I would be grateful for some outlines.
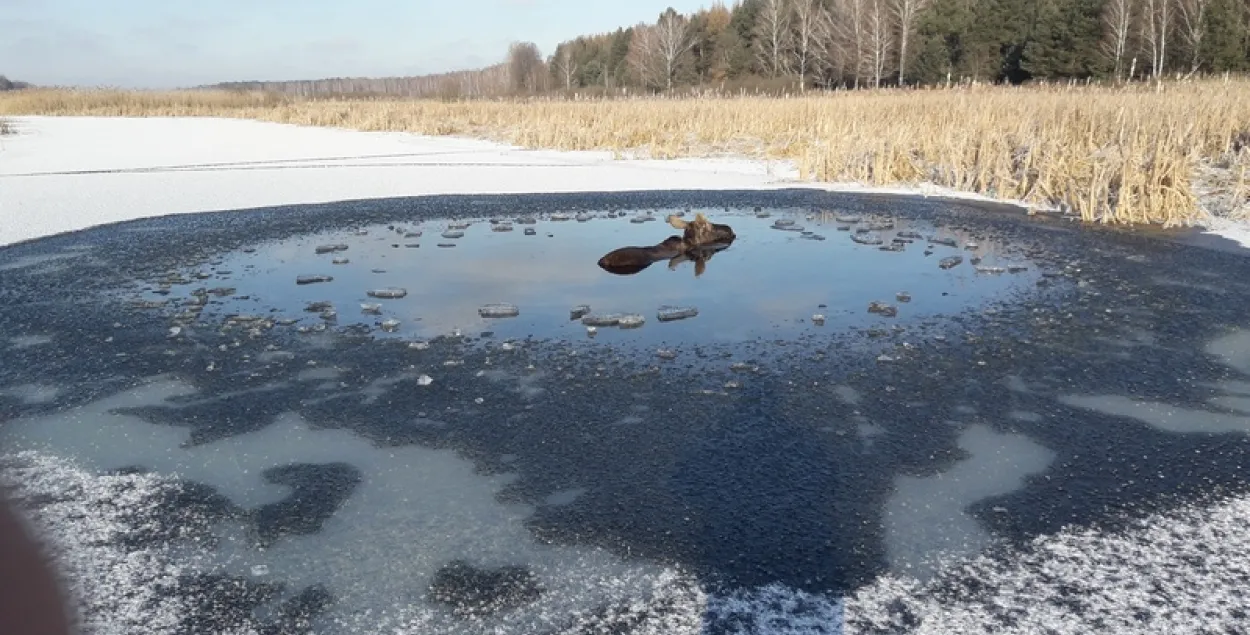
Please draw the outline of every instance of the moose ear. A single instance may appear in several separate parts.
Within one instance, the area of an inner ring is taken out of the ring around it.
[[[667,222],[673,227],[677,229],[685,229],[688,224],[687,221],[680,218],[675,215],[669,215],[667,218]]]
[[[695,223],[708,223],[708,221],[703,213],[700,212],[696,214]]]

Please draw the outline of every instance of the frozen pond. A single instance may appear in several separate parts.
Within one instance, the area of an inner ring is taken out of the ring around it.
[[[1248,568],[1234,528],[1250,482],[1248,264],[1243,256],[1073,228],[1056,219],[1014,217],[954,203],[791,192],[397,199],[141,221],[0,249],[0,472],[53,546],[92,633],[829,633],[852,632],[1088,632],[1099,619],[1121,632],[1177,632],[1193,620],[1230,625],[1241,608],[1230,590]],[[704,262],[659,260],[629,276],[604,270],[598,259],[618,247],[654,245],[676,233],[664,217],[700,213],[734,228],[736,241]],[[584,317],[642,315],[641,325],[587,327]],[[681,319],[659,320],[664,306],[698,309]],[[1065,599],[1073,585],[1088,589],[1089,603]],[[1114,581],[1149,578],[1165,593]]]

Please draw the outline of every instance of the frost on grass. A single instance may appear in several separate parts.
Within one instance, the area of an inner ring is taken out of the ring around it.
[[[0,482],[12,486],[11,496],[30,519],[34,532],[51,558],[70,597],[72,612],[81,632],[92,635],[175,634],[185,607],[173,593],[184,570],[173,564],[167,547],[134,546],[129,539],[137,530],[155,529],[154,509],[175,484],[156,477],[138,474],[95,476],[55,459],[28,451],[0,459]]]
[[[1234,498],[1207,508],[1194,507],[1137,521],[1121,534],[1107,534],[1095,529],[1073,529],[1038,539],[1019,552],[990,553],[949,566],[926,584],[910,578],[888,576],[848,597],[846,607],[847,632],[867,634],[903,633],[944,635],[966,633],[1080,635],[1095,633],[1138,634],[1235,632],[1250,620],[1250,602],[1243,598],[1245,585],[1250,576],[1250,534],[1243,529],[1250,514],[1250,498]]]

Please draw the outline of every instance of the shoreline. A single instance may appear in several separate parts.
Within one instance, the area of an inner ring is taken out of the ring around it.
[[[9,182],[0,191],[0,206],[26,222],[0,224],[0,248],[50,236],[133,220],[187,213],[238,211],[269,206],[428,195],[580,193],[673,190],[754,190],[807,189],[836,193],[932,198],[1015,208],[1027,214],[1054,215],[1081,221],[1058,208],[945,187],[929,182],[878,186],[852,181],[826,182],[800,178],[796,161],[729,154],[655,159],[637,151],[560,150],[529,148],[475,136],[384,132],[214,116],[99,116],[41,115],[7,117],[15,132],[0,139],[0,180]],[[1121,228],[1184,243],[1220,249],[1250,248],[1250,223],[1209,213],[1207,218],[1179,228],[1143,227]],[[210,187],[151,187],[165,181],[219,181],[222,174],[260,176],[260,182],[224,195]],[[387,172],[382,179],[334,179],[330,174],[341,168]],[[423,170],[445,171],[435,184],[420,178],[403,182]],[[531,174],[532,178],[502,177],[500,169]],[[265,187],[267,172],[284,183],[279,188]],[[131,187],[100,183],[106,177],[130,182]],[[1214,196],[1198,198],[1205,210]],[[137,188],[157,194],[136,197]],[[78,209],[82,214],[64,213],[65,209]],[[291,171],[311,178],[291,177]]]

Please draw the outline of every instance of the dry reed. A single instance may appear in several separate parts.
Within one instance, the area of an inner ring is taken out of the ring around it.
[[[1054,85],[1027,87],[965,86],[952,89],[849,91],[794,97],[639,98],[602,100],[550,99],[449,101],[385,99],[300,99],[241,92],[133,92],[94,90],[24,90],[0,96],[0,115],[220,116],[351,129],[481,137],[529,147],[568,150],[642,151],[661,158],[729,153],[794,160],[803,178],[825,181],[851,181],[880,186],[928,183],[1003,199],[1070,208],[1088,221],[1185,225],[1207,215],[1194,193],[1193,177],[1200,165],[1245,173],[1250,152],[1238,152],[1236,140],[1250,133],[1250,78],[1211,80],[1121,86]]]

